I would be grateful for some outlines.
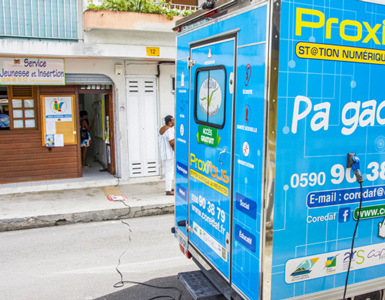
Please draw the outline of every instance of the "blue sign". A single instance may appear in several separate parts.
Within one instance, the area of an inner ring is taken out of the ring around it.
[[[177,195],[183,199],[185,201],[187,201],[187,190],[180,185],[178,183],[176,187],[177,191]]]
[[[255,252],[256,248],[256,240],[254,235],[249,232],[245,229],[236,224],[235,225],[235,237],[237,241],[238,241],[251,251]]]
[[[185,165],[179,162],[178,163],[177,161],[176,166],[177,173],[181,174],[183,177],[187,178],[188,176],[188,167]]]
[[[236,193],[236,208],[254,219],[256,219],[256,210],[257,206],[255,202],[252,200],[245,197],[238,193]]]
[[[340,208],[339,211],[339,222],[347,222],[351,219],[350,218],[351,211],[349,207],[343,207],[345,208]]]
[[[310,208],[347,204],[360,202],[361,196],[361,192],[359,187],[354,189],[333,190],[317,192],[312,192],[307,195],[307,206]],[[383,200],[385,197],[385,186],[374,186],[363,188],[363,192],[362,197],[364,202],[368,201]]]

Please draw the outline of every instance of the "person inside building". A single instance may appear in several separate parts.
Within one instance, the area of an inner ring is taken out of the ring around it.
[[[91,139],[90,132],[94,124],[95,120],[94,118],[91,125],[89,125],[89,124],[87,111],[83,110],[81,111],[80,112],[80,122],[81,130],[80,128],[81,142],[81,151],[82,167],[86,167],[86,168],[90,167],[87,163],[87,151],[91,144]]]
[[[165,183],[166,195],[174,195],[174,190],[172,187],[172,183],[174,172],[174,161],[175,139],[175,133],[174,128],[175,120],[171,115],[167,115],[164,119],[165,121],[165,125],[159,129],[159,145],[160,157],[162,161],[165,174]]]

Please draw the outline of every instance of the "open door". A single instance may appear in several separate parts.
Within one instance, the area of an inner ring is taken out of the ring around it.
[[[114,175],[115,173],[115,157],[114,152],[115,154],[114,139],[114,132],[113,111],[112,100],[111,102],[112,95],[109,93],[104,96],[105,110],[105,139],[107,158],[107,168],[109,173]]]
[[[112,176],[116,174],[115,160],[114,127],[114,117],[113,112],[114,112],[111,89],[85,89],[79,88],[79,111],[84,110],[88,112],[89,120],[90,124],[94,120],[94,125],[91,131],[91,147],[88,151],[88,160],[91,161],[98,162],[104,169],[98,171],[108,171]],[[87,170],[89,174],[93,170],[97,171],[98,168],[98,167]],[[100,87],[97,84],[96,87]]]

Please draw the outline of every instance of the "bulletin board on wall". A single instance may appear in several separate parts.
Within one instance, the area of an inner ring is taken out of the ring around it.
[[[103,100],[94,101],[93,104],[94,113],[95,121],[94,133],[95,137],[96,137],[103,140],[105,139],[105,113],[104,100],[102,99]]]
[[[61,96],[56,95],[54,96],[40,96],[40,103],[42,110],[42,145],[48,147],[58,147],[66,145],[72,145],[77,144],[77,130],[76,126],[77,122],[76,116],[75,97],[74,95],[69,95]]]

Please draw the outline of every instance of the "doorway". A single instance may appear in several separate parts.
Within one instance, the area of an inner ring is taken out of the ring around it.
[[[91,144],[87,152],[87,163],[90,167],[86,168],[82,168],[82,173],[106,172],[115,175],[115,158],[114,133],[113,108],[112,93],[108,90],[89,90],[79,89],[79,112],[85,110],[88,114],[89,125],[93,125],[90,132],[91,140]]]

